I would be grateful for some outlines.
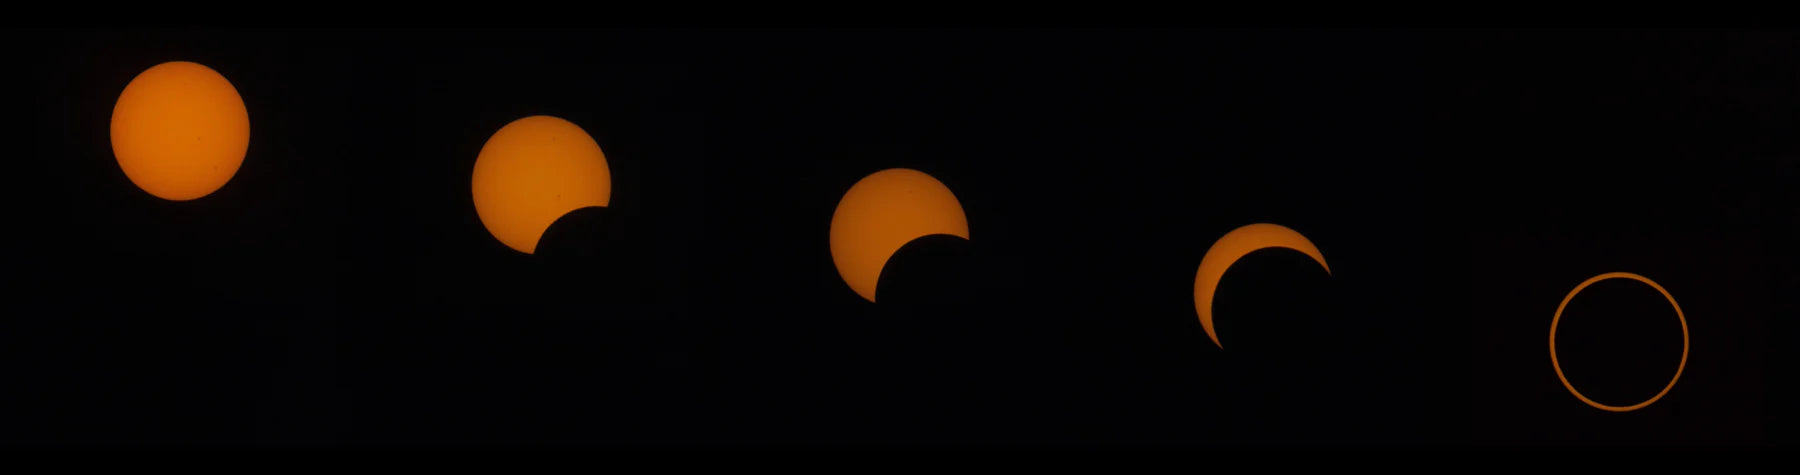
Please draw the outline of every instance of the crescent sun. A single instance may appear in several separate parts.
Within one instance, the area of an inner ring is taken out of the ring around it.
[[[1208,249],[1200,264],[1195,281],[1195,302],[1201,324],[1207,334],[1215,344],[1222,348],[1213,323],[1212,305],[1217,287],[1225,272],[1242,257],[1252,252],[1268,248],[1285,248],[1299,251],[1311,257],[1330,274],[1330,269],[1320,251],[1306,238],[1296,231],[1276,224],[1260,223],[1240,227],[1224,235]]]

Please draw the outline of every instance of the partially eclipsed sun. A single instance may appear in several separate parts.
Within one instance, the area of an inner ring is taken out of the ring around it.
[[[208,67],[190,62],[168,62],[154,66],[136,76],[125,88],[117,100],[110,121],[111,145],[119,166],[132,183],[154,196],[173,201],[193,200],[210,194],[224,186],[240,168],[248,151],[250,128],[246,107],[238,92],[226,78]]]
[[[969,228],[962,206],[948,187],[929,175],[916,170],[897,168],[871,174],[854,184],[838,204],[830,224],[830,250],[835,265],[844,281],[859,295],[871,302],[875,301],[877,284],[883,268],[891,256],[903,246],[920,237],[940,234],[969,239]]]
[[[606,159],[596,141],[580,127],[563,119],[547,116],[531,116],[511,122],[495,133],[478,153],[472,176],[472,196],[478,217],[491,234],[508,247],[527,254],[534,253],[541,237],[556,220],[578,208],[608,206],[610,198],[611,175]]]
[[[1286,248],[1302,252],[1316,261],[1330,274],[1330,269],[1320,251],[1306,237],[1291,229],[1276,224],[1259,223],[1241,227],[1228,233],[1209,248],[1203,257],[1196,276],[1194,298],[1199,318],[1204,330],[1216,345],[1222,347],[1214,327],[1212,305],[1217,286],[1227,270],[1240,259],[1251,252],[1272,247]]]

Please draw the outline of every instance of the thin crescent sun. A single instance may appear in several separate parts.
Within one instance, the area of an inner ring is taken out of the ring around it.
[[[961,204],[947,186],[928,174],[913,169],[895,168],[880,171],[862,178],[849,189],[837,205],[830,223],[830,251],[834,264],[845,283],[866,300],[874,303],[879,277],[889,258],[904,245],[921,237],[940,234],[969,239],[969,226]]]
[[[1208,249],[1200,264],[1195,281],[1195,302],[1200,321],[1205,331],[1215,344],[1222,348],[1213,323],[1212,305],[1217,287],[1225,272],[1236,262],[1248,253],[1267,248],[1285,248],[1299,251],[1311,257],[1330,274],[1330,269],[1320,251],[1306,238],[1296,231],[1276,224],[1260,223],[1240,227],[1224,235]]]

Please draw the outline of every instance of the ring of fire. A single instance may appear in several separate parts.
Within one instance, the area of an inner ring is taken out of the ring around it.
[[[1592,277],[1578,285],[1565,297],[1557,309],[1551,324],[1549,345],[1551,361],[1557,376],[1561,382],[1573,395],[1586,404],[1599,409],[1616,412],[1627,412],[1645,407],[1664,397],[1676,384],[1685,368],[1689,347],[1689,333],[1683,312],[1671,294],[1657,283],[1643,276],[1626,272],[1611,272]],[[1674,309],[1681,324],[1683,340],[1681,359],[1674,376],[1666,386],[1654,396],[1642,402],[1627,406],[1611,406],[1594,401],[1585,396],[1576,389],[1564,374],[1556,354],[1556,332],[1561,315],[1568,304],[1575,296],[1587,287],[1597,282],[1615,278],[1631,279],[1644,283],[1654,288],[1666,298]]]

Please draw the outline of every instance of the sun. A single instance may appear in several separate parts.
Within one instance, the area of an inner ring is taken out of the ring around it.
[[[1627,272],[1610,272],[1592,277],[1576,286],[1563,300],[1553,315],[1549,336],[1549,350],[1551,362],[1557,376],[1566,389],[1579,400],[1597,409],[1614,412],[1627,412],[1643,408],[1658,401],[1670,392],[1675,386],[1683,372],[1688,358],[1689,340],[1687,321],[1681,308],[1669,291],[1654,281],[1641,275]],[[1563,371],[1556,350],[1557,344],[1556,339],[1558,324],[1567,305],[1583,290],[1593,284],[1607,279],[1626,279],[1638,281],[1655,289],[1665,297],[1673,309],[1681,325],[1683,342],[1681,358],[1671,379],[1663,389],[1649,399],[1627,406],[1618,406],[1605,404],[1592,400],[1575,388]]]
[[[250,121],[245,104],[234,86],[218,72],[197,63],[178,61],[159,64],[141,73],[128,83],[115,104],[110,123],[111,144],[119,166],[133,184],[154,196],[173,201],[188,201],[206,196],[220,189],[237,173],[247,154],[250,137]]]
[[[871,302],[875,301],[879,277],[889,258],[899,249],[914,240],[924,236],[942,234],[969,239],[969,224],[959,201],[947,186],[928,174],[913,169],[895,168],[876,172],[855,183],[840,200],[830,223],[830,249],[833,261],[844,281],[859,295]]]
[[[595,140],[579,126],[561,118],[540,115],[518,119],[506,125],[489,138],[478,154],[472,176],[472,196],[478,217],[487,230],[504,245],[527,254],[534,253],[541,237],[556,220],[576,209],[608,206],[611,192],[611,176],[605,155]]]
[[[1227,270],[1246,255],[1262,249],[1283,248],[1298,251],[1312,258],[1329,274],[1330,268],[1322,254],[1314,244],[1300,233],[1284,226],[1270,223],[1256,223],[1235,229],[1219,239],[1205,252],[1196,274],[1194,293],[1196,309],[1204,331],[1219,348],[1224,348],[1216,332],[1212,307],[1217,289]]]

